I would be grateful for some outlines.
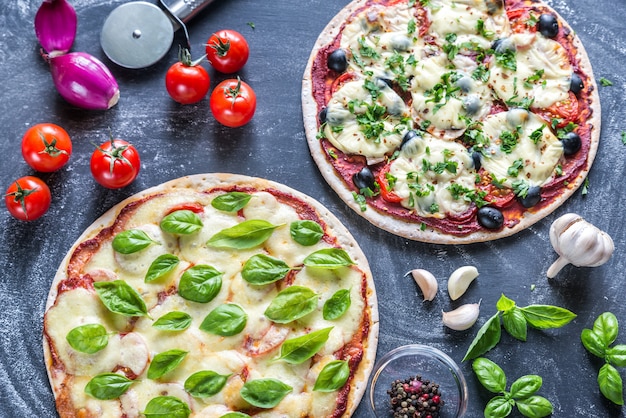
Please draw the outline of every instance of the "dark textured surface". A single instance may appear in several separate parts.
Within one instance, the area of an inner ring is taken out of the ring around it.
[[[85,112],[67,105],[54,90],[46,63],[41,59],[32,24],[39,0],[7,1],[0,17],[0,78],[2,82],[0,156],[0,184],[4,189],[17,177],[34,173],[22,160],[19,144],[25,129],[38,122],[53,122],[65,127],[74,140],[74,153],[68,166],[59,172],[42,175],[53,192],[53,205],[45,217],[33,223],[20,223],[0,209],[0,417],[55,417],[56,413],[43,361],[41,335],[43,309],[52,278],[62,258],[81,232],[108,208],[137,191],[183,175],[206,172],[230,172],[272,179],[311,195],[335,213],[354,234],[369,259],[376,282],[381,317],[379,355],[406,343],[424,343],[443,350],[459,363],[480,325],[495,313],[495,303],[502,292],[521,305],[550,304],[566,307],[579,316],[563,329],[544,331],[530,330],[525,344],[504,334],[501,343],[486,356],[500,364],[511,381],[524,374],[539,374],[544,378],[540,394],[550,399],[558,417],[590,416],[609,417],[625,416],[622,410],[602,399],[595,379],[601,362],[588,355],[580,343],[580,332],[605,310],[615,312],[623,324],[617,342],[626,343],[626,323],[624,245],[626,241],[623,206],[626,145],[620,139],[626,128],[623,93],[626,83],[622,66],[626,63],[626,30],[623,23],[626,7],[624,1],[559,0],[550,3],[566,18],[585,44],[598,80],[601,76],[614,82],[612,87],[599,87],[602,106],[602,137],[596,161],[590,174],[588,196],[577,193],[555,213],[522,233],[494,242],[464,246],[428,245],[395,237],[370,225],[347,207],[324,182],[309,154],[301,121],[300,85],[307,58],[318,34],[346,1],[288,1],[217,0],[189,24],[194,55],[202,54],[202,45],[213,31],[228,27],[241,31],[249,40],[252,56],[240,76],[255,88],[258,98],[258,110],[251,124],[239,129],[222,128],[212,118],[207,101],[187,107],[178,106],[167,96],[163,80],[165,71],[176,58],[176,47],[159,63],[145,70],[125,70],[105,60],[98,41],[100,29],[107,14],[123,1],[105,0],[75,0],[80,25],[73,51],[86,51],[106,61],[117,78],[123,95],[117,106],[105,112]],[[546,269],[556,257],[548,238],[548,228],[557,215],[575,211],[614,237],[617,251],[608,263],[598,269],[566,267],[554,281],[545,278]],[[134,143],[142,154],[142,172],[130,187],[116,191],[104,190],[89,175],[89,160],[94,144],[105,141],[111,132]],[[441,311],[482,300],[478,324],[466,332],[452,332],[441,326]],[[451,303],[445,290],[448,275],[458,266],[475,264],[481,275],[460,300]],[[423,303],[415,283],[402,275],[413,268],[428,268],[440,281],[440,293],[432,303]],[[468,417],[479,417],[491,394],[480,387],[468,363],[461,363],[471,391]],[[365,400],[355,416],[370,416]],[[211,71],[212,86],[225,77]]]

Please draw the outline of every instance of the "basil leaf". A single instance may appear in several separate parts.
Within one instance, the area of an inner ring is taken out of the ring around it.
[[[172,349],[155,355],[151,362],[147,373],[147,377],[154,380],[160,378],[168,372],[176,368],[180,364],[187,354],[187,351],[176,349]]]
[[[278,226],[263,220],[247,220],[232,227],[223,230],[214,235],[208,240],[207,245],[217,248],[248,249],[252,248],[261,244],[267,240]]]
[[[293,240],[304,246],[311,246],[318,243],[324,234],[324,232],[320,224],[311,220],[302,220],[298,221],[295,221],[290,224],[290,234]]]
[[[512,336],[517,339],[522,341],[526,341],[527,333],[527,322],[520,308],[514,306],[513,308],[502,313],[502,323],[506,331]]]
[[[211,266],[199,264],[188,268],[182,275],[178,287],[178,294],[183,298],[192,301],[202,303],[207,303],[214,299],[221,290],[222,282],[222,273]]]
[[[256,285],[263,285],[275,282],[284,278],[291,268],[283,261],[265,254],[256,254],[248,259],[244,265],[241,274],[242,278],[248,283]]]
[[[620,367],[626,367],[626,345],[619,344],[609,348],[606,353],[606,358],[609,362],[615,366]]]
[[[227,382],[227,380],[230,375],[221,375],[213,371],[199,371],[188,377],[184,384],[185,390],[194,397],[203,398],[212,396],[218,393],[223,389]]]
[[[312,267],[330,269],[336,269],[342,267],[353,265],[355,264],[345,250],[337,248],[326,248],[314,252],[306,257],[303,262],[305,266]]]
[[[560,307],[547,305],[532,305],[520,308],[529,325],[538,329],[558,328],[567,324],[575,318],[577,318],[575,314],[568,310]]]
[[[605,363],[600,369],[597,380],[601,393],[612,402],[618,405],[624,405],[623,396],[623,386],[621,377],[618,371],[612,365]]]
[[[588,351],[596,356],[604,359],[608,348],[605,343],[601,336],[595,332],[589,329],[584,329],[581,333],[581,340],[584,346]]]
[[[122,375],[117,373],[103,373],[92,378],[85,387],[84,391],[89,395],[100,400],[107,400],[116,399],[127,391],[134,381],[129,379]]]
[[[112,248],[117,252],[121,254],[131,254],[139,251],[147,247],[154,242],[144,231],[137,229],[132,229],[130,230],[122,231],[115,236],[112,242]]]
[[[147,283],[158,279],[164,276],[171,271],[176,268],[180,261],[178,257],[174,255],[170,254],[162,254],[153,261],[149,267],[144,280]]]
[[[506,312],[515,307],[515,302],[511,299],[507,297],[503,294],[502,293],[499,299],[496,304],[496,309],[500,311]]]
[[[318,295],[309,288],[300,286],[290,286],[278,293],[264,312],[265,316],[274,322],[283,324],[288,323],[305,316],[312,312],[317,308],[318,300]]]
[[[93,285],[102,303],[112,312],[128,316],[147,316],[147,309],[144,301],[137,291],[134,289],[123,280],[114,280],[116,281],[94,282]]]
[[[226,414],[221,416],[220,418],[249,418],[251,417],[247,414],[240,412],[230,412]]]
[[[104,349],[108,343],[108,337],[106,329],[101,324],[87,324],[73,328],[67,335],[66,339],[70,346],[75,350],[83,353],[92,354]]]
[[[248,317],[244,310],[238,305],[232,303],[228,303],[219,306],[210,312],[205,318],[200,326],[200,329],[205,332],[222,336],[230,336],[238,334],[245,328]]]
[[[476,336],[470,345],[462,361],[473,359],[485,353],[493,348],[499,342],[501,335],[501,327],[499,313],[496,313],[480,328]]]
[[[485,358],[479,357],[473,361],[472,368],[481,384],[488,390],[493,393],[500,393],[505,391],[506,387],[506,377],[504,371],[497,364],[490,360]]]
[[[323,392],[332,392],[337,390],[344,386],[350,375],[350,368],[347,361],[339,360],[335,360],[326,364],[316,379],[313,390]]]
[[[613,313],[609,312],[604,312],[595,320],[593,326],[592,330],[604,341],[606,348],[615,341],[617,337],[619,328],[618,321],[616,317]]]
[[[484,416],[488,418],[502,418],[508,416],[511,412],[514,401],[508,399],[503,396],[496,396],[489,401],[485,408],[484,412]]]
[[[211,205],[216,209],[227,212],[236,212],[245,207],[248,203],[252,196],[250,194],[242,192],[229,192],[216,197],[216,198],[211,201]]]
[[[516,401],[516,405],[519,410],[522,414],[527,417],[545,417],[553,413],[553,407],[549,400],[543,397],[539,396],[532,396],[526,399]]]
[[[522,399],[528,398],[535,393],[541,388],[542,384],[542,378],[537,375],[525,375],[514,381],[511,386],[510,395],[517,400]]]
[[[168,331],[181,331],[187,329],[191,325],[192,321],[192,317],[188,314],[184,312],[176,311],[172,311],[162,316],[155,321],[152,326],[158,329]]]
[[[312,357],[319,351],[326,342],[333,327],[329,327],[320,330],[314,331],[304,335],[290,339],[284,341],[281,347],[281,354],[279,359],[291,364],[300,364]]]
[[[339,318],[345,314],[351,305],[351,295],[349,289],[341,289],[336,292],[324,303],[323,310],[323,318],[326,320],[335,320]]]
[[[293,390],[292,387],[276,379],[270,378],[250,380],[245,383],[240,391],[241,397],[247,402],[253,406],[266,409],[276,407],[285,396]]]
[[[172,212],[163,218],[160,223],[160,228],[164,231],[172,234],[189,235],[199,231],[203,226],[202,220],[200,218],[196,213],[190,210],[184,209]]]
[[[158,397],[151,399],[148,403],[143,413],[146,418],[188,418],[191,413],[189,406],[184,402],[178,398],[173,396],[158,396]]]

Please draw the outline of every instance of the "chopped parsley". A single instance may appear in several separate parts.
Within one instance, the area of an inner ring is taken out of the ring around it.
[[[473,79],[478,81],[487,82],[489,79],[489,71],[485,65],[481,64],[476,67],[476,68],[472,73],[472,77]]]
[[[374,104],[372,105],[366,104],[366,109],[365,113],[356,114],[356,122],[360,125],[360,129],[367,139],[373,139],[375,143],[379,143],[381,134],[385,131],[385,126],[382,118],[386,112],[386,107],[378,104]]]
[[[516,107],[517,108],[522,108],[528,110],[530,109],[534,102],[534,98],[524,97],[521,100],[517,101],[518,97],[519,96],[515,95],[514,96],[509,99],[510,100],[505,101],[505,104],[510,108]]]
[[[415,33],[417,25],[415,19],[411,19],[408,23],[407,28],[407,32],[408,34],[412,34]]]
[[[370,79],[366,79],[363,84],[363,88],[366,89],[374,100],[378,98],[380,94],[380,88],[375,82]]]
[[[621,134],[621,138],[622,144],[626,145],[626,131],[622,131]]]
[[[563,174],[563,170],[561,164],[558,164],[555,168],[555,172],[556,176],[561,176]]]
[[[503,131],[498,138],[502,141],[500,145],[500,150],[509,155],[517,145],[520,137],[521,130],[521,126],[519,126],[513,131]]]
[[[485,28],[484,22],[481,18],[477,20],[476,29],[478,34],[488,39],[492,39],[495,34],[493,31],[487,30]]]
[[[515,160],[511,166],[507,169],[507,174],[512,177],[516,177],[519,175],[519,171],[524,167],[524,163],[523,159],[520,158]]]
[[[443,52],[446,53],[449,60],[453,60],[459,51],[459,46],[454,43],[458,36],[454,33],[448,33],[445,37],[446,45],[445,43],[442,47]]]
[[[517,71],[517,65],[515,53],[517,51],[508,48],[501,52],[495,51],[494,56],[495,54],[496,62],[497,64],[506,69],[513,71]]]
[[[538,70],[532,75],[528,77],[524,80],[524,86],[529,89],[531,89],[537,81],[541,80],[544,73],[544,69],[539,69],[541,70]],[[544,86],[545,84],[545,79],[544,81]]]
[[[611,81],[603,77],[602,76],[599,80],[600,84],[605,87],[611,86],[614,84]]]
[[[352,194],[355,201],[359,206],[361,211],[363,212],[367,210],[366,200],[364,196],[355,192],[352,193]]]
[[[516,196],[523,198],[527,196],[530,186],[528,182],[524,180],[517,180],[512,183],[513,190]]]
[[[380,56],[378,52],[373,48],[371,46],[367,45],[366,41],[365,36],[361,36],[358,40],[359,46],[359,52],[361,56],[361,57],[365,57],[370,58],[373,60],[376,60],[380,58]]]
[[[423,95],[427,96],[426,103],[431,102],[436,103],[433,109],[433,113],[436,113],[441,107],[445,106],[450,98],[455,98],[457,92],[461,89],[455,84],[461,77],[461,75],[453,71],[442,74],[441,78],[441,82],[437,83],[433,88],[425,91]]]
[[[582,196],[586,196],[588,194],[589,190],[589,180],[590,179],[586,178],[585,179],[582,186],[581,194]]]
[[[481,207],[489,203],[484,199],[488,193],[485,191],[467,188],[457,183],[451,183],[446,189],[449,191],[453,198],[453,199],[457,200],[463,197],[466,201],[475,203],[477,207]]]
[[[250,28],[254,30],[255,29],[255,25],[254,22],[247,22],[247,24]]]
[[[474,127],[468,127],[463,136],[463,142],[467,145],[474,148],[476,151],[483,152],[490,144],[489,138],[485,135],[482,130]]]
[[[541,140],[543,136],[543,130],[545,126],[542,123],[541,127],[538,128],[531,133],[529,137],[533,142],[534,144],[538,144]]]
[[[573,122],[569,122],[568,124],[561,128],[556,129],[556,136],[561,139],[565,137],[568,133],[573,131],[579,126]]]

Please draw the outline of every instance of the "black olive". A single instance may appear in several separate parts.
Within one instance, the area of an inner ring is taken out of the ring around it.
[[[493,229],[493,230],[501,228],[504,222],[504,217],[502,213],[499,209],[492,207],[488,206],[484,206],[478,209],[477,216],[478,223],[482,226],[487,229]]]
[[[473,151],[471,154],[472,161],[474,166],[475,171],[479,171],[482,165],[482,153],[481,153],[477,151]]]
[[[412,140],[412,139],[420,137],[420,134],[415,130],[410,130],[405,133],[405,134],[401,143],[400,148],[401,149],[403,148],[405,144]]]
[[[562,144],[565,155],[571,155],[576,153],[580,149],[581,145],[581,139],[579,135],[574,132],[569,132],[560,139]]]
[[[347,68],[348,64],[346,52],[340,48],[334,51],[328,56],[327,60],[327,64],[328,68],[339,73],[344,72]]]
[[[388,88],[393,88],[393,82],[391,79],[379,77],[379,78],[376,79],[376,83],[377,87],[381,88],[390,87]]]
[[[574,73],[573,73],[571,77],[570,86],[570,91],[577,95],[581,92],[584,87],[584,84],[582,80],[578,74]]]
[[[541,15],[537,24],[538,29],[543,36],[550,38],[554,38],[558,34],[559,28],[557,20],[555,16],[551,14],[547,13]]]
[[[534,207],[541,199],[541,190],[539,186],[530,186],[525,197],[518,197],[519,202],[526,208]]]
[[[327,115],[327,108],[325,107],[319,112],[318,117],[321,124],[322,124],[326,123]]]
[[[364,166],[360,171],[353,175],[353,181],[355,185],[359,190],[368,188],[374,190],[375,179],[372,172],[368,166]]]

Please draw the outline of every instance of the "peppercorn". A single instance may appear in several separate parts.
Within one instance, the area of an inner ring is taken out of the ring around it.
[[[404,380],[395,380],[387,392],[390,397],[390,410],[393,414],[393,418],[440,418],[440,410],[444,405],[439,385],[418,375]]]

